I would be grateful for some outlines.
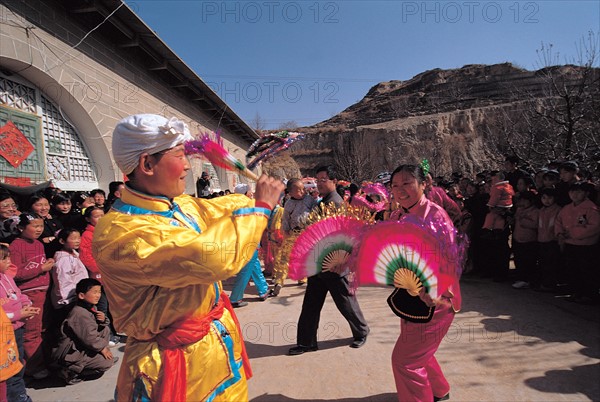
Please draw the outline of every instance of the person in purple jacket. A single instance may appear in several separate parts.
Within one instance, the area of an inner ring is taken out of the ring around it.
[[[23,338],[25,321],[34,316],[39,315],[40,309],[32,306],[29,298],[22,293],[15,283],[12,277],[6,274],[8,269],[11,264],[9,247],[4,244],[0,244],[0,303],[5,311],[7,316],[10,320],[15,334],[15,339],[19,354],[20,361],[24,364],[24,360]],[[27,394],[24,379],[24,365],[22,369],[6,381],[7,391],[7,400],[12,401],[32,401]]]

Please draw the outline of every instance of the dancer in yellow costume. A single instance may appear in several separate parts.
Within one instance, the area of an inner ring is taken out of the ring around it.
[[[190,165],[185,155],[183,143],[191,138],[186,125],[175,118],[169,119],[155,115],[134,115],[121,120],[114,130],[112,144],[115,162],[129,179],[120,199],[96,226],[93,244],[93,252],[101,272],[116,329],[128,335],[124,358],[117,382],[116,397],[117,401],[201,401],[244,401],[248,399],[246,380],[251,374],[237,320],[227,297],[222,290],[221,281],[236,274],[251,258],[267,223],[267,219],[283,188],[282,182],[263,175],[257,183],[254,201],[242,195],[232,195],[211,200],[197,199],[183,194]]]

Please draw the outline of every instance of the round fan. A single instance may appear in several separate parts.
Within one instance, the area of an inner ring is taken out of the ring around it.
[[[376,224],[367,231],[362,238],[356,261],[358,268],[358,281],[360,285],[392,285],[396,287],[405,289],[413,296],[417,295],[422,287],[433,299],[442,294],[455,279],[457,272],[457,262],[450,252],[453,248],[451,242],[443,238],[441,233],[437,233],[419,220],[413,218],[399,221],[390,221]]]
[[[341,273],[348,269],[350,256],[359,243],[361,230],[367,222],[354,218],[340,215],[326,218],[310,225],[301,233],[294,244],[290,255],[288,276],[292,279],[297,280],[315,275],[321,272],[329,272]]]

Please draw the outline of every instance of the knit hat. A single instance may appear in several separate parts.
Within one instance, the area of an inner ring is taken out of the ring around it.
[[[139,114],[126,117],[119,122],[114,129],[112,141],[112,150],[115,162],[122,172],[127,175],[133,172],[139,162],[139,157],[144,153],[154,154],[166,150],[193,139],[186,124],[182,121],[175,118],[168,119],[162,116],[151,114]]]
[[[248,184],[242,183],[240,183],[236,185],[234,189],[234,193],[239,194],[245,194],[248,192],[249,188]]]

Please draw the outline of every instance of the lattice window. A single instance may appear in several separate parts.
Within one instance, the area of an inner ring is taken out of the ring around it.
[[[37,113],[36,104],[35,89],[19,83],[0,77],[0,102],[10,107],[32,113]]]
[[[88,190],[98,187],[98,183],[95,170],[84,145],[75,129],[61,113],[57,106],[42,94],[37,91],[34,86],[17,82],[0,75],[0,104],[37,116],[41,116],[41,136],[39,122],[37,128],[37,135],[27,132],[28,138],[36,148],[36,154],[29,157],[17,169],[1,168],[0,177],[27,177],[36,182],[52,179],[57,187],[67,190]],[[10,118],[14,119],[20,112],[11,112],[11,109],[4,109],[7,114],[16,116],[0,116],[0,123]],[[19,120],[23,130],[30,126]],[[36,139],[43,137],[43,144],[37,144]],[[26,117],[21,116],[21,121]]]
[[[42,95],[41,99],[42,117],[42,125],[49,178],[54,180],[58,186],[65,189],[74,185],[82,189],[97,185],[97,178],[84,146],[72,125],[65,119],[58,108],[52,102]]]

